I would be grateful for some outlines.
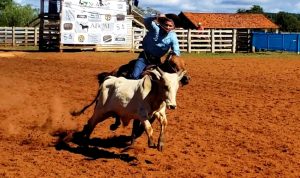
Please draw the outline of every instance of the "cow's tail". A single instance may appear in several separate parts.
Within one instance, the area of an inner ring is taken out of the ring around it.
[[[105,81],[107,77],[113,75],[113,73],[111,72],[103,72],[99,74],[98,73],[97,77],[99,85],[100,87],[104,81]]]
[[[77,111],[72,111],[69,113],[73,116],[78,116],[84,113],[85,110],[87,109],[96,102],[97,102],[98,97],[100,93],[100,89],[99,89],[96,96],[93,101],[89,104],[83,107],[81,110]]]

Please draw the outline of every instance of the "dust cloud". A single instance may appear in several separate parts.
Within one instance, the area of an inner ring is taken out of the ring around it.
[[[78,131],[78,125],[76,121],[72,119],[70,114],[66,111],[69,111],[64,107],[60,96],[54,96],[52,99],[51,104],[49,109],[50,113],[49,117],[47,118],[45,122],[42,126],[43,129],[47,130],[50,135],[55,136],[66,133],[72,131]]]
[[[7,119],[5,120],[4,120],[1,122],[0,123],[1,124],[0,128],[6,135],[10,136],[14,136],[18,135],[21,129],[17,124],[12,122],[11,120]]]

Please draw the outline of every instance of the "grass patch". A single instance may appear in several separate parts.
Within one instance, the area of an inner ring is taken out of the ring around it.
[[[300,55],[296,53],[288,52],[266,52],[248,53],[207,53],[204,52],[200,53],[182,53],[182,56],[188,58],[199,58],[199,59],[203,58],[207,59],[208,58],[214,58],[218,59],[222,58],[229,59],[248,58],[255,58],[260,59],[258,58],[266,59],[270,59],[274,58],[279,59],[300,59]]]
[[[296,53],[290,52],[279,52],[281,51],[275,52],[277,51],[270,52],[266,51],[268,52],[245,53],[232,53],[226,52],[214,53],[206,52],[194,53],[190,53],[182,52],[181,56],[188,59],[189,58],[210,59],[225,59],[223,60],[229,59],[227,60],[243,58],[260,59],[300,59],[300,55]],[[8,46],[0,46],[0,51],[15,51],[34,52],[38,52],[40,47],[36,46],[14,46],[16,47]],[[124,52],[99,52],[95,52],[96,57],[99,53],[103,54],[106,53],[106,55],[120,55],[118,54],[124,55]],[[137,56],[138,54],[136,53],[132,53],[132,56]],[[67,53],[72,53],[72,51],[67,51]]]
[[[14,46],[16,47],[10,46],[0,46],[0,51],[29,51],[27,52],[34,51],[38,51],[39,49],[39,47],[37,46]]]

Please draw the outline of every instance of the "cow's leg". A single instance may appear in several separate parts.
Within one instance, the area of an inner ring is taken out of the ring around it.
[[[133,122],[132,133],[131,138],[132,136],[132,143],[130,144],[133,144],[136,138],[140,137],[144,131],[145,129],[144,125],[138,120],[134,120]]]
[[[115,116],[115,123],[111,124],[110,126],[110,130],[114,131],[115,130],[121,125],[120,117],[116,115]]]
[[[145,129],[144,130],[144,125],[138,120],[134,120],[133,123],[131,138],[131,145],[133,145],[135,141],[135,139],[139,137],[143,133]]]
[[[165,133],[167,124],[167,120],[166,115],[165,113],[156,113],[156,115],[161,125],[160,136],[159,136],[157,149],[160,151],[162,151],[164,146],[165,138]]]
[[[131,134],[132,140],[132,144],[134,143],[135,139],[139,138],[143,133],[144,133],[145,129],[144,125],[138,120],[134,120],[133,122],[132,135]],[[154,122],[155,118],[156,117],[151,117],[153,118],[149,119],[150,124],[152,124]]]
[[[111,116],[111,113],[103,113],[96,110],[92,116],[88,121],[88,123],[84,126],[83,130],[75,135],[73,136],[77,137],[74,139],[86,139],[81,143],[85,145],[88,143],[86,142],[90,137],[90,136],[96,125],[100,122],[101,122],[107,118]]]
[[[84,133],[85,133],[87,138],[89,138],[92,132],[98,123],[99,123],[103,121],[109,117],[111,117],[115,114],[112,112],[108,112],[104,113],[100,111],[96,112],[96,110],[93,115],[88,121],[89,122],[85,125],[84,129]]]
[[[152,133],[153,135],[153,130],[151,125],[149,121],[150,120],[147,120],[143,121],[143,122],[147,136],[148,136],[148,147],[152,148],[156,147],[155,143],[153,142],[153,138]]]

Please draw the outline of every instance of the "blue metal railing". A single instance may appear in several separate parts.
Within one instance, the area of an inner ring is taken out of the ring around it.
[[[299,55],[300,49],[300,33],[293,33],[289,34],[283,33],[276,34],[278,33],[267,33],[257,32],[253,32],[252,35],[252,46],[257,50],[275,50],[284,51],[297,52]]]

